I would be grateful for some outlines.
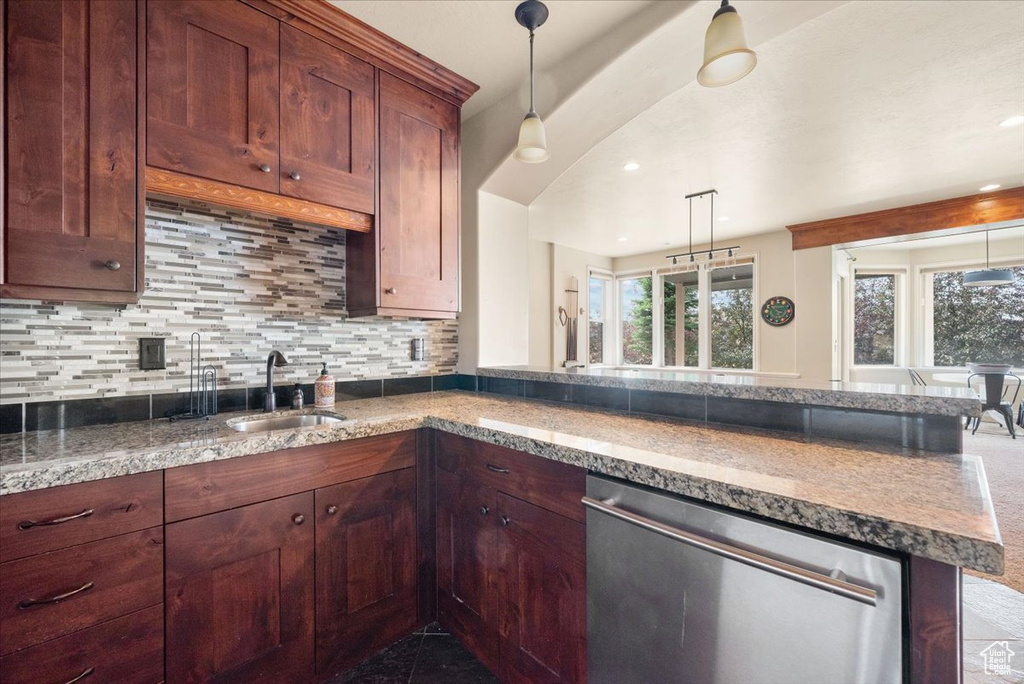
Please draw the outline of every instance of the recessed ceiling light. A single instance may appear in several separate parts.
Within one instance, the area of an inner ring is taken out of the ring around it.
[[[636,162],[628,162],[623,166],[623,170],[629,172],[637,170],[640,168],[640,164]]]
[[[720,216],[719,218],[718,216],[718,221],[723,222],[730,220],[728,216]]]
[[[1017,116],[1012,116],[1002,121],[999,125],[1002,127],[1011,127],[1020,125],[1024,124],[1024,115],[1015,115]]]
[[[979,192],[988,192],[993,191],[1000,188],[1002,186],[999,184],[989,184],[979,188]]]
[[[628,239],[628,237],[619,237],[618,240],[618,242],[626,242]]]

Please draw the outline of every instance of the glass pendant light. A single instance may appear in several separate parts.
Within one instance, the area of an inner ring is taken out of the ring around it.
[[[994,269],[990,267],[989,256],[989,231],[985,231],[986,255],[986,268],[982,270],[965,272],[963,276],[963,285],[974,287],[996,286],[1012,284],[1015,280],[1013,271],[1006,269]]]
[[[526,163],[541,163],[549,158],[543,122],[534,109],[534,59],[533,55],[534,31],[548,19],[548,8],[539,0],[526,0],[517,6],[515,13],[516,21],[529,30],[530,52],[530,108],[520,127],[518,143],[513,156],[519,161]]]
[[[714,15],[705,35],[704,62],[697,75],[698,82],[707,87],[716,87],[723,86],[736,82],[751,72],[757,63],[756,53],[748,48],[741,19],[735,8],[730,5],[728,0],[722,0],[721,6]]]

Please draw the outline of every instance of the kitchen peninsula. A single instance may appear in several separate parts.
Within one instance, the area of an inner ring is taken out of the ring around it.
[[[355,477],[379,476],[415,466],[420,494],[417,498],[419,612],[409,625],[439,616],[486,665],[498,667],[488,660],[489,647],[460,632],[459,616],[445,611],[444,545],[433,548],[426,540],[445,534],[446,477],[474,465],[470,454],[479,448],[488,465],[482,476],[502,478],[494,452],[506,459],[533,458],[542,473],[547,462],[570,470],[524,479],[522,499],[539,487],[551,501],[536,510],[557,509],[582,530],[581,478],[584,471],[650,487],[831,539],[884,550],[905,565],[909,590],[907,615],[913,650],[907,657],[908,681],[943,681],[932,674],[957,665],[960,567],[1000,574],[1003,550],[980,459],[955,452],[930,452],[737,426],[712,427],[698,422],[487,393],[488,379],[511,371],[481,370],[479,377],[459,376],[463,384],[481,383],[481,392],[449,391],[338,403],[339,423],[255,433],[237,431],[230,425],[261,417],[237,414],[203,423],[140,422],[3,436],[0,440],[0,490],[4,503],[97,480],[111,482],[163,470],[167,529],[204,519],[202,513],[318,488],[326,470],[356,468]],[[937,415],[977,411],[969,398],[930,391],[916,399],[890,397],[906,410],[928,408]],[[247,475],[261,473],[260,495],[247,496],[235,490]],[[380,446],[390,436],[416,446],[407,453]],[[5,544],[18,533],[16,521],[4,519]],[[436,583],[439,588],[436,609],[422,589]],[[261,459],[274,468],[272,483],[260,467]],[[844,406],[856,403],[847,395]]]

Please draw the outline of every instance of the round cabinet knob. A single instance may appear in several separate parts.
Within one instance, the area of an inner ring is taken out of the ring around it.
[[[295,514],[292,518],[293,523],[297,525],[302,525],[305,520],[304,516],[301,514]]]
[[[292,180],[299,181],[301,177],[299,173],[297,172],[291,172],[290,174],[289,172],[289,176]]]
[[[490,509],[486,506],[481,506],[480,510],[479,508],[480,515],[484,516],[488,514]]]
[[[328,515],[333,515],[337,514],[338,510],[337,506],[333,505],[331,505],[327,507],[326,511]]]
[[[259,166],[259,170],[264,173],[270,173],[271,171],[271,167],[266,164],[262,164]]]
[[[506,516],[501,516],[499,520],[499,523],[501,527],[507,527],[510,523],[510,518]]]
[[[104,263],[104,267],[111,271],[117,271],[121,269],[121,263],[115,260],[110,260]]]
[[[385,290],[385,294],[393,295],[397,294],[397,289],[394,287],[390,287]]]

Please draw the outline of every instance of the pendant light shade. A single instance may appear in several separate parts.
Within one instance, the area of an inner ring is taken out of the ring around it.
[[[735,8],[731,6],[727,0],[722,0],[721,6],[716,12],[706,32],[704,52],[704,62],[697,75],[698,82],[707,87],[716,87],[723,86],[736,82],[751,72],[757,63],[756,53],[748,48],[741,19]]]
[[[537,163],[542,162],[549,158],[546,141],[546,135],[542,120],[536,112],[529,112],[524,119],[520,128],[518,142],[514,155],[517,160],[526,163]]]
[[[530,108],[521,125],[516,149],[514,155],[516,160],[526,163],[541,163],[549,158],[543,122],[534,109],[534,68],[533,49],[535,29],[544,23],[548,16],[548,8],[539,0],[525,0],[516,7],[515,16],[518,23],[529,30],[530,52]]]
[[[1006,269],[983,269],[985,270],[973,271],[964,273],[963,280],[963,285],[976,287],[1005,285],[1014,283],[1014,273]]]
[[[966,286],[977,287],[998,286],[1012,284],[1015,279],[1013,271],[1006,269],[995,269],[990,267],[989,256],[989,230],[985,232],[986,251],[986,265],[985,269],[976,271],[965,272],[963,276],[963,284]]]

